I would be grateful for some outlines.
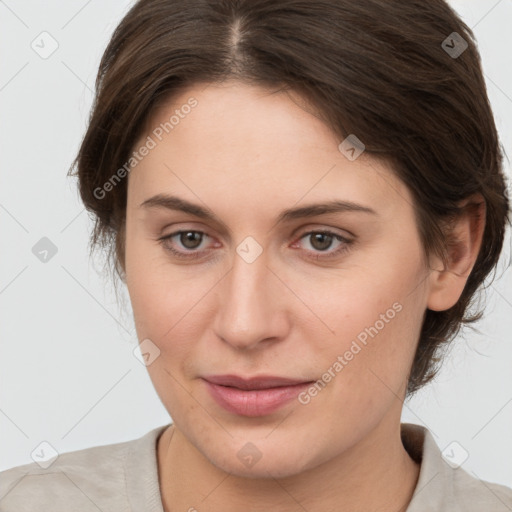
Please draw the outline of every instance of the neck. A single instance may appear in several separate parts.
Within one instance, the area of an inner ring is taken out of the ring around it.
[[[195,448],[175,425],[171,425],[159,438],[157,450],[160,485],[165,512],[182,510],[218,512],[240,511],[250,503],[253,511],[279,510],[284,512],[301,510],[341,510],[348,512],[363,510],[379,512],[404,512],[409,504],[417,482],[420,466],[413,461],[403,446],[400,436],[400,421],[391,424],[381,423],[354,447],[321,465],[296,475],[284,478],[253,479],[234,476],[216,467]]]

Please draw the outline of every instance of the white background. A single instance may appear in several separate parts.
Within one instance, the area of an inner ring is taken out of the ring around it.
[[[114,29],[132,2],[106,0],[37,2],[8,0],[0,2],[0,53],[1,150],[0,225],[3,251],[0,269],[1,352],[0,363],[0,470],[33,461],[29,455],[41,441],[49,441],[60,453],[83,448],[133,439],[171,420],[154,391],[145,367],[132,354],[137,344],[130,306],[124,289],[125,309],[117,304],[111,284],[100,276],[101,260],[89,261],[87,243],[92,224],[79,200],[74,179],[65,176],[85,131],[99,59]],[[480,332],[458,337],[437,381],[404,405],[403,420],[429,427],[442,450],[455,440],[470,454],[462,467],[479,478],[512,486],[512,273],[510,266],[510,235],[495,280],[484,296],[488,302],[486,319],[478,325]],[[510,156],[512,136],[512,30],[512,0],[459,0],[450,2],[476,34],[483,61],[488,90],[503,145]],[[58,48],[48,59],[42,59],[30,45],[45,30],[58,42]],[[57,254],[45,264],[37,260],[31,249],[45,235],[59,248]]]

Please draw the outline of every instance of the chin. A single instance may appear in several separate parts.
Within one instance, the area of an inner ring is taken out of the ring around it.
[[[308,467],[299,467],[292,462],[283,461],[279,454],[273,454],[274,460],[270,460],[265,463],[261,460],[252,467],[245,467],[232,461],[218,461],[210,458],[210,462],[223,471],[237,477],[252,479],[277,479],[291,477],[303,472]]]
[[[251,443],[242,443],[241,448],[237,443],[229,443],[212,451],[207,446],[205,451],[199,447],[206,458],[215,466],[225,472],[234,476],[253,479],[263,479],[292,477],[318,465],[322,462],[314,459],[310,449],[303,453],[294,451],[289,444],[276,444],[268,443],[260,450]]]

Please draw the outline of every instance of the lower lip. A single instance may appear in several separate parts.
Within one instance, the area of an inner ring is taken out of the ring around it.
[[[204,380],[209,391],[216,403],[228,411],[240,415],[254,417],[267,415],[277,410],[295,398],[305,389],[312,384],[310,382],[287,386],[257,390],[246,390],[214,384],[208,381]]]

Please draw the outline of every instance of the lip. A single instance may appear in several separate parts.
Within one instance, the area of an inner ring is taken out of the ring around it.
[[[216,375],[202,378],[215,402],[229,412],[244,416],[252,417],[263,416],[274,412],[295,398],[304,389],[314,382],[273,376],[261,376],[249,378],[244,378],[234,375]]]

